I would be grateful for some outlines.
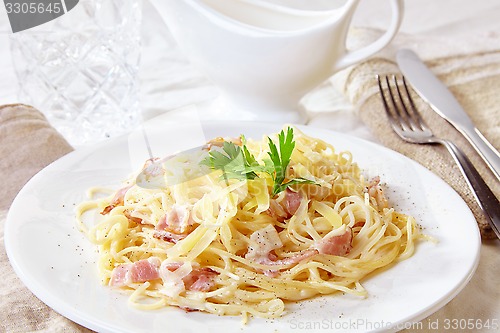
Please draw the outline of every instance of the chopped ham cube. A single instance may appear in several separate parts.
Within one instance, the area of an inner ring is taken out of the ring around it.
[[[195,269],[187,276],[183,280],[186,289],[188,290],[201,291],[206,292],[211,290],[215,286],[215,282],[214,278],[219,274],[210,268],[205,267],[203,268],[199,268]]]
[[[339,235],[329,236],[325,236],[321,241],[317,242],[316,247],[320,254],[326,254],[330,255],[343,256],[347,255],[350,251],[352,247],[352,233],[351,228],[347,227],[344,233]]]
[[[162,216],[155,227],[155,233],[152,235],[156,238],[161,239],[168,242],[175,243],[185,238],[194,228],[194,223],[190,215],[190,210],[185,206],[174,205],[171,211],[166,213],[163,217]]]
[[[190,290],[206,292],[211,290],[215,285],[215,278],[219,273],[207,267],[202,267],[192,268],[191,264],[186,264],[175,262],[170,262],[168,263],[164,262],[161,269],[164,271],[161,274],[164,284],[168,289],[164,291],[168,296],[173,296],[185,290]]]
[[[302,195],[298,192],[295,192],[288,188],[285,191],[285,209],[290,215],[294,215],[298,209],[300,205],[302,199]]]
[[[156,177],[164,174],[164,170],[160,160],[159,158],[155,157],[147,160],[146,161],[143,167],[143,169],[142,173],[146,176],[145,179],[148,180],[152,177]]]
[[[158,222],[158,223],[155,228],[155,229],[160,231],[161,230],[166,230],[167,226],[166,219],[166,215],[162,216]]]
[[[176,244],[178,242],[183,239],[187,237],[187,234],[178,234],[172,233],[168,231],[162,230],[155,230],[153,237],[160,239],[167,242]]]
[[[120,206],[124,204],[124,197],[127,192],[132,186],[132,185],[121,188],[120,191],[119,189],[113,198],[110,204],[106,207],[104,209],[100,214],[105,215],[109,213],[112,209],[118,206]]]
[[[372,179],[368,185],[368,186],[366,190],[370,197],[374,198],[379,208],[388,208],[388,201],[386,197],[385,196],[383,189],[380,185],[380,177],[377,176]]]
[[[267,211],[268,214],[275,219],[281,221],[285,220],[288,216],[287,212],[284,209],[275,199],[271,199],[269,208]]]
[[[258,244],[258,247],[250,246],[244,258],[252,260],[260,264],[269,265],[294,265],[319,253],[317,249],[310,249],[296,253],[292,256],[281,259],[274,253],[274,250],[282,247],[283,245],[276,230],[271,224],[263,228],[256,231],[249,237],[252,241]],[[267,270],[262,273],[270,277],[275,277],[280,272],[277,270]]]
[[[155,229],[160,231],[164,230],[169,231],[176,234],[181,234],[188,233],[192,230],[193,222],[190,215],[190,210],[185,206],[173,205],[171,211],[166,213],[159,221]]]
[[[129,276],[128,276],[130,271],[131,265],[132,264],[123,264],[114,268],[112,274],[111,279],[109,283],[109,285],[113,286],[117,286],[117,287],[126,285],[129,280],[130,282]]]
[[[159,259],[155,257],[150,258],[138,261],[132,264],[123,264],[118,266],[114,268],[111,279],[109,284],[112,286],[119,287],[124,286],[130,283],[140,283],[157,279],[159,278],[159,268],[161,263]]]
[[[155,261],[151,260],[141,260],[133,264],[130,271],[131,278],[132,282],[142,282],[154,280],[159,278],[159,274],[158,270],[160,265],[159,259],[155,258]]]
[[[111,279],[109,284],[114,287],[120,287],[125,286],[130,283],[140,283],[155,280],[161,278],[166,286],[178,288],[177,293],[185,290],[204,291],[202,292],[210,291],[215,285],[215,278],[219,273],[207,267],[198,267],[193,269],[190,264],[183,268],[183,263],[173,262],[162,262],[155,256],[150,258],[138,261],[132,264],[123,264],[118,266],[113,270]]]
[[[295,192],[288,188],[285,191],[285,196],[282,202],[280,203],[273,199],[270,200],[270,206],[267,213],[277,220],[282,221],[290,217],[295,214],[298,209],[300,205],[302,200],[302,196],[299,192]]]

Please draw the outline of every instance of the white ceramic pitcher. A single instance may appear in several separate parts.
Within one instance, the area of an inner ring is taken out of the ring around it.
[[[193,64],[210,78],[221,90],[224,110],[218,113],[218,119],[255,120],[300,123],[305,121],[305,117],[299,106],[300,99],[308,92],[339,70],[369,57],[387,45],[398,31],[403,15],[403,0],[391,0],[392,19],[387,31],[375,42],[356,50],[346,50],[346,41],[349,25],[360,0],[348,0],[339,8],[327,11],[314,11],[293,9],[255,0],[151,0],[165,21],[177,42]]]

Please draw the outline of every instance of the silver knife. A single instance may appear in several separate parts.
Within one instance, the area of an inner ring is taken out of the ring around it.
[[[456,128],[471,144],[486,163],[499,181],[500,179],[500,153],[493,146],[480,132],[475,126],[457,100],[444,84],[438,79],[413,51],[407,49],[403,49],[397,52],[396,59],[402,73],[411,84],[414,89],[421,98],[431,105],[434,110]]]

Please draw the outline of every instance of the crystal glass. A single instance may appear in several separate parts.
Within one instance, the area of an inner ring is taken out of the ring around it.
[[[139,121],[139,93],[138,70],[140,58],[140,28],[142,12],[142,0],[81,0],[75,8],[51,22],[35,28],[13,34],[11,40],[14,64],[20,84],[19,95],[20,102],[32,105],[45,114],[49,121],[72,145],[77,146],[98,141],[126,132],[137,125]]]

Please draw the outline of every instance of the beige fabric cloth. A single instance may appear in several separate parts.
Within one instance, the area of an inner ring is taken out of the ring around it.
[[[0,157],[0,173],[7,181],[3,186],[4,193],[0,199],[0,209],[7,209],[17,193],[28,180],[41,169],[59,157],[71,151],[72,147],[49,125],[45,117],[40,112],[29,106],[20,104],[0,106]]]
[[[86,329],[61,316],[35,297],[23,284],[14,272],[8,260],[4,245],[4,228],[7,209],[17,193],[28,180],[41,169],[59,157],[71,151],[72,147],[50,126],[44,116],[34,108],[24,105],[23,104],[0,106],[0,174],[3,181],[0,199],[0,270],[2,274],[2,280],[0,284],[0,332],[91,332]]]
[[[386,146],[403,154],[420,163],[443,179],[457,191],[468,205],[476,218],[483,238],[490,239],[495,237],[466,182],[448,151],[443,146],[431,145],[420,145],[403,142],[393,131],[388,122],[379,93],[375,74],[401,74],[394,60],[394,52],[401,47],[414,48],[417,53],[440,55],[426,61],[428,65],[451,90],[477,127],[496,149],[500,149],[500,93],[498,89],[500,83],[500,37],[491,35],[483,41],[487,45],[478,49],[481,51],[470,52],[448,42],[436,40],[426,41],[424,51],[419,45],[420,39],[416,37],[400,35],[385,51],[378,56],[334,76],[332,80],[333,85],[353,104],[363,122],[369,127],[380,142]],[[500,183],[465,138],[449,124],[439,116],[422,100],[415,96],[417,107],[436,136],[451,140],[469,157],[496,196],[500,198]],[[375,32],[371,30],[365,33],[363,38],[370,39]],[[481,44],[476,40],[471,42],[479,48]],[[469,41],[460,41],[466,45]],[[443,198],[444,205],[447,198]]]

